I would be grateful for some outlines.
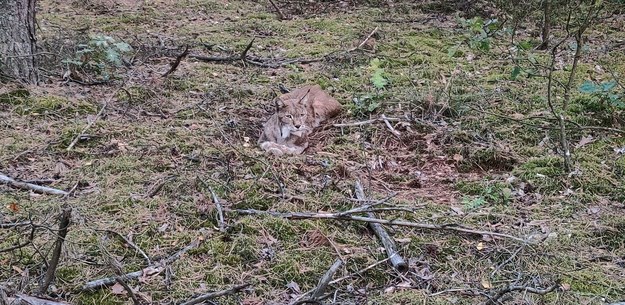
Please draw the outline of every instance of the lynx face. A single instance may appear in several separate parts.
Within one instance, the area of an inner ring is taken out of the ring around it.
[[[306,123],[308,116],[308,100],[306,97],[302,100],[292,99],[286,100],[278,99],[277,103],[278,105],[278,116],[281,124],[281,134],[283,138],[287,138],[292,134],[298,136],[302,136],[303,133],[309,130],[309,128]]]

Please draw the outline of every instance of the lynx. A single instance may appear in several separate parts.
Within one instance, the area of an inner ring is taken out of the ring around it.
[[[325,92],[317,85],[303,87],[281,96],[276,99],[277,111],[264,125],[263,132],[258,142],[262,149],[274,155],[279,156],[285,154],[301,154],[308,146],[308,136],[314,128],[319,126],[321,122],[336,115],[340,112],[341,107],[339,103]]]

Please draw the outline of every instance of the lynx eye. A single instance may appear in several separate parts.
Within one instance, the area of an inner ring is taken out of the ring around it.
[[[299,115],[302,117],[304,117],[306,115],[303,113]]]
[[[288,114],[285,116],[290,119],[292,119],[292,115]]]

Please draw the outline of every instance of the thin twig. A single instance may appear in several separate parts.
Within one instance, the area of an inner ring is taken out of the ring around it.
[[[342,265],[343,263],[341,259],[337,259],[321,278],[312,294],[311,299],[316,299],[320,297],[324,294],[327,287],[329,283],[332,279],[334,275]]]
[[[369,223],[369,227],[373,230],[375,234],[380,240],[390,260],[392,265],[396,270],[400,272],[404,272],[408,270],[408,265],[398,251],[395,242],[381,224],[377,223]],[[362,200],[366,199],[365,193],[359,180],[357,180],[355,184],[355,189],[356,197]],[[367,212],[368,217],[374,218],[376,216],[371,212]]]
[[[170,69],[162,75],[162,77],[166,77],[170,74],[174,72],[177,68],[182,60],[183,59],[189,54],[189,46],[187,45],[185,45],[185,49],[184,50],[181,54],[177,56],[176,60],[172,63]]]
[[[397,118],[384,118],[386,119],[380,118],[375,118],[377,119],[372,119],[364,121],[349,123],[334,124],[331,126],[338,127],[352,127],[366,125],[371,124],[377,122],[382,122],[387,121],[391,122],[396,121],[401,121],[401,119]]]
[[[245,283],[247,284],[240,284],[224,290],[208,293],[179,304],[180,305],[192,305],[201,303],[217,297],[233,294],[234,294],[242,290],[250,285],[250,284]]]
[[[524,239],[507,234],[468,228],[455,224],[443,225],[411,222],[394,219],[392,220],[381,219],[351,215],[342,215],[339,213],[321,213],[299,212],[282,212],[264,211],[252,209],[234,209],[233,211],[243,215],[267,215],[289,219],[297,220],[306,219],[328,219],[354,221],[392,225],[411,227],[430,230],[435,230],[452,231],[487,236],[494,236],[511,239],[520,242],[526,242]]]
[[[131,298],[133,302],[134,305],[139,305],[141,304],[133,290],[124,280],[119,277],[117,277],[116,280],[117,283],[121,285]]]
[[[45,277],[40,289],[40,294],[45,294],[47,291],[49,286],[54,279],[56,270],[59,263],[62,250],[62,247],[66,237],[70,223],[71,213],[72,210],[70,206],[63,209],[63,210],[59,218],[59,228],[57,238],[55,244],[54,250],[48,268],[47,268]]]
[[[278,15],[280,20],[285,20],[287,19],[285,15],[284,15],[280,9],[273,0],[269,0],[270,4],[273,6],[276,11],[276,12]]]
[[[0,229],[11,228],[17,227],[24,226],[31,224],[31,223],[27,221],[22,221],[24,222],[10,223],[0,223]]]
[[[127,273],[123,275],[99,279],[87,282],[81,289],[83,291],[91,291],[112,285],[116,283],[118,278],[120,278],[125,281],[136,279],[142,276],[147,276],[157,274],[163,272],[167,266],[178,259],[187,252],[196,247],[201,243],[198,241],[192,241],[189,245],[170,256],[152,265],[137,271]]]
[[[0,183],[6,184],[13,187],[23,189],[30,190],[41,193],[57,195],[67,195],[68,192],[61,190],[29,183],[18,181],[0,172]]]
[[[128,245],[134,249],[136,251],[142,256],[143,256],[147,264],[150,265],[152,264],[152,261],[148,255],[138,246],[136,244],[125,237],[120,233],[113,230],[109,230],[107,229],[105,230],[95,230],[98,231],[102,231],[107,232],[113,234],[117,236]]]
[[[214,203],[216,207],[217,213],[217,219],[219,231],[224,232],[225,230],[225,224],[223,210],[221,203],[219,199],[216,194],[212,188],[213,187],[209,187],[209,190],[211,194]]]
[[[525,286],[508,286],[500,290],[493,296],[488,299],[485,304],[488,305],[492,305],[499,304],[499,301],[505,294],[516,291],[520,291],[527,292],[540,295],[544,295],[551,292],[555,290],[561,285],[557,284],[544,289]]]
[[[96,117],[86,125],[83,129],[73,140],[67,148],[66,150],[69,151],[74,147],[79,140],[82,135],[101,117],[108,104],[116,95],[120,90],[120,87],[113,92],[105,102],[104,104],[96,115]]]
[[[389,121],[383,113],[381,116],[382,121],[383,120],[390,131],[390,132],[398,138],[400,138],[400,136],[401,134],[396,130],[394,128],[390,123]]]

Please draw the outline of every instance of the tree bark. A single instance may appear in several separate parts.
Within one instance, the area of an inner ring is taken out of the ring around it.
[[[23,83],[34,84],[38,84],[38,68],[36,56],[35,13],[35,4],[36,0],[0,0],[0,74],[6,77]]]

